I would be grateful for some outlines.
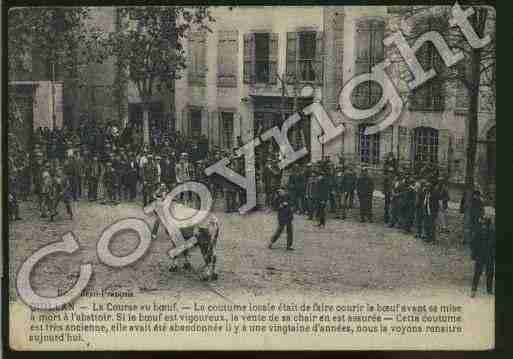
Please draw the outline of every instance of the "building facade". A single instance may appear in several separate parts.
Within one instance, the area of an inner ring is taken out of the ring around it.
[[[319,99],[335,123],[344,123],[345,131],[338,138],[323,146],[318,140],[320,131],[316,121],[302,121],[303,141],[309,150],[312,162],[318,160],[324,155],[335,159],[339,157],[356,165],[364,165],[379,171],[387,154],[392,152],[404,167],[429,162],[434,163],[449,175],[451,182],[461,183],[464,179],[466,151],[465,123],[468,109],[464,90],[435,79],[418,88],[407,96],[402,114],[396,123],[380,133],[369,136],[364,136],[364,129],[373,122],[356,121],[346,117],[340,109],[338,97],[344,83],[359,74],[371,71],[372,67],[384,59],[393,57],[392,49],[383,47],[383,38],[399,29],[402,20],[395,12],[393,7],[353,7],[349,6],[301,7],[260,6],[256,7],[216,7],[211,10],[216,21],[211,25],[212,33],[193,33],[187,43],[188,67],[176,84],[175,100],[176,112],[176,129],[182,133],[207,135],[211,144],[224,148],[232,148],[239,136],[244,144],[263,130],[279,123],[288,115]],[[494,173],[492,139],[495,129],[495,113],[493,104],[479,113],[479,133],[484,145],[480,145],[479,167],[481,172]],[[369,81],[356,88],[351,98],[355,107],[369,108],[381,98],[381,87]],[[439,60],[435,54],[435,48],[427,44],[417,54],[423,66],[437,68]],[[404,80],[404,64],[394,64],[390,68],[390,75],[399,88]],[[432,30],[439,26],[428,17],[412,25]],[[290,136],[293,143],[294,133]]]

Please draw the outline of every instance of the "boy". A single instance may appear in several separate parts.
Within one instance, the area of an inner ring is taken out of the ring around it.
[[[278,225],[277,229],[271,238],[268,248],[271,249],[273,244],[280,236],[284,228],[286,227],[287,233],[287,250],[294,250],[293,246],[293,228],[292,224],[293,218],[293,211],[289,204],[288,196],[286,194],[284,188],[280,188],[276,199],[278,211]]]

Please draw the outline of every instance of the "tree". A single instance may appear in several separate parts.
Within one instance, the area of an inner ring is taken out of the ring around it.
[[[423,18],[435,20],[435,27],[443,36],[449,46],[453,51],[463,53],[463,59],[449,69],[442,66],[434,66],[437,73],[435,81],[440,81],[463,91],[468,99],[467,108],[466,128],[467,140],[465,178],[465,199],[467,204],[471,202],[472,193],[475,187],[476,157],[477,152],[479,115],[481,109],[488,106],[495,109],[495,65],[496,61],[495,44],[496,35],[495,30],[496,13],[493,7],[481,5],[472,5],[475,13],[468,19],[477,36],[482,39],[489,35],[491,40],[486,46],[478,48],[472,47],[459,28],[449,26],[449,20],[452,16],[452,7],[446,6],[413,6],[405,7],[397,13],[408,21],[415,22]],[[425,26],[412,26],[406,37],[412,43],[428,30]],[[472,230],[470,219],[470,206],[467,206],[464,216],[464,231],[465,241],[469,242]],[[422,46],[419,51],[425,50],[427,46]],[[441,63],[439,57],[436,62]],[[405,85],[399,87],[404,89]]]
[[[166,90],[172,91],[174,87],[174,80],[179,77],[179,72],[186,67],[186,56],[182,42],[191,31],[210,31],[208,24],[213,20],[207,7],[199,7],[144,6],[140,7],[118,7],[118,14],[120,18],[119,29],[110,35],[109,42],[110,53],[116,57],[119,72],[124,75],[124,82],[130,81],[135,85],[143,106],[143,120],[144,142],[149,144],[149,104],[154,94]]]
[[[44,64],[47,72],[42,75],[46,78],[54,80],[56,71],[61,78],[74,79],[77,85],[87,81],[85,69],[93,62],[102,62],[107,55],[105,49],[102,34],[97,28],[85,25],[91,15],[90,8],[82,7],[20,7],[8,9],[8,73],[9,81],[17,80],[21,77],[33,78],[33,64],[38,61]],[[19,108],[14,91],[9,91],[8,111],[10,125],[15,126],[21,121]]]

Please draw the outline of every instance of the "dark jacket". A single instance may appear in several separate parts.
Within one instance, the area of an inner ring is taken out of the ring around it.
[[[430,215],[434,217],[436,217],[438,213],[439,209],[439,196],[437,191],[435,190],[429,190],[425,192],[424,197],[423,206],[424,214],[426,215]]]
[[[293,211],[290,205],[289,199],[287,195],[276,196],[278,197],[275,200],[275,206],[277,210],[278,221],[280,225],[291,223],[293,219]]]
[[[489,220],[485,220],[484,223],[479,223],[479,228],[476,232],[472,240],[471,251],[472,259],[480,261],[486,263],[491,260],[492,262],[495,258],[496,242],[495,225]]]
[[[368,176],[363,176],[358,178],[357,183],[357,192],[359,197],[366,197],[364,196],[370,197],[373,195],[374,189],[374,181]]]
[[[331,189],[330,182],[331,182],[329,178],[325,176],[322,176],[317,182],[318,199],[322,201],[326,201],[329,200],[330,190]]]
[[[356,184],[356,176],[352,173],[345,173],[343,179],[343,186],[345,191],[348,192],[352,192],[355,190]]]

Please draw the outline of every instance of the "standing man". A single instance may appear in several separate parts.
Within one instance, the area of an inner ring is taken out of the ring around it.
[[[472,240],[472,258],[475,262],[474,269],[474,274],[472,282],[472,286],[471,297],[474,298],[478,287],[480,278],[483,271],[486,270],[486,288],[488,294],[493,294],[493,285],[495,269],[496,245],[495,225],[494,216],[494,209],[491,208],[490,213],[485,213],[483,210],[479,223],[479,228]]]
[[[386,209],[385,215],[385,219],[389,219],[384,222],[389,222],[389,228],[393,228],[396,224],[399,228],[401,224],[400,218],[402,185],[401,178],[400,174],[398,174],[392,179],[390,179],[389,206],[391,210],[391,214],[390,218],[388,218],[388,209]],[[387,200],[385,194],[385,206]]]
[[[423,211],[424,215],[424,225],[426,237],[426,242],[431,243],[435,241],[436,233],[436,220],[438,216],[439,205],[439,201],[437,192],[434,183],[429,183],[426,187],[424,197]]]
[[[361,172],[361,176],[358,178],[356,188],[357,186],[357,192],[360,204],[360,216],[361,222],[365,222],[366,219],[370,222],[374,221],[373,220],[372,215],[372,203],[374,188],[374,181],[369,177],[367,168],[363,168]]]
[[[77,198],[81,198],[85,193],[85,188],[86,184],[85,182],[86,162],[80,154],[80,151],[77,150],[75,154],[75,164],[77,167],[76,171],[77,173],[77,185],[76,183],[77,189]]]
[[[416,233],[415,238],[421,239],[425,237],[424,234],[424,209],[423,205],[425,197],[425,189],[426,183],[423,179],[417,181],[414,187],[415,189],[415,197],[416,195],[415,204],[415,220],[417,229]]]
[[[354,194],[356,186],[356,177],[355,173],[353,169],[350,168],[345,172],[344,177],[344,186],[345,196],[344,200],[345,202],[345,206],[346,210],[348,208],[352,209],[354,205]]]
[[[449,232],[448,225],[448,203],[450,199],[447,181],[445,178],[441,177],[439,180],[438,195],[439,193],[440,206],[439,217],[438,219],[440,232]]]
[[[58,214],[57,210],[59,205],[61,201],[65,203],[66,210],[71,219],[73,219],[73,215],[71,205],[72,197],[72,190],[71,181],[69,177],[65,176],[63,170],[60,168],[58,168],[55,175],[53,179],[51,195],[51,202],[52,204],[50,216],[50,221],[53,221],[55,216]]]
[[[339,210],[337,214],[337,219],[345,219],[346,215],[345,211],[346,211],[344,200],[345,195],[344,182],[344,171],[342,167],[340,167],[336,174],[335,179],[335,190],[336,200],[339,207]]]
[[[180,157],[180,161],[176,164],[175,169],[176,177],[176,181],[178,185],[185,183],[191,180],[192,172],[191,166],[189,162],[187,153],[183,152]],[[190,197],[190,193],[182,193],[182,198],[188,202]]]
[[[310,168],[308,172],[307,182],[306,187],[306,193],[307,209],[308,219],[312,221],[316,208],[316,188],[317,174],[315,169]]]
[[[88,199],[91,201],[96,201],[98,197],[98,184],[100,176],[101,176],[102,168],[97,155],[93,155],[93,159],[90,163],[87,168],[86,174],[88,181]]]
[[[117,199],[115,199],[117,188],[117,180],[115,170],[113,166],[111,161],[107,161],[104,172],[103,177],[103,181],[105,192],[105,199],[103,203],[104,204],[110,203],[115,204]]]
[[[390,169],[385,167],[384,170],[383,186],[384,200],[384,224],[389,223],[390,219],[390,210],[392,197],[393,177],[393,173]]]
[[[131,150],[128,155],[127,174],[127,180],[129,191],[129,197],[132,201],[136,199],[137,193],[138,170],[138,164],[134,154]]]
[[[288,197],[283,187],[278,190],[278,195],[276,199],[276,207],[278,208],[277,217],[278,221],[278,225],[277,229],[271,238],[268,248],[272,250],[272,245],[277,241],[286,226],[287,236],[287,250],[294,250],[293,246],[293,227],[292,223],[293,219],[293,211],[289,204]]]
[[[318,176],[317,185],[317,191],[318,195],[317,202],[317,216],[319,223],[316,225],[319,227],[325,227],[326,219],[326,209],[328,202],[330,199],[331,190],[330,181],[326,172],[329,171],[325,168],[323,171],[322,169],[319,178]]]
[[[41,218],[46,218],[51,210],[51,198],[50,198],[52,190],[53,184],[53,178],[50,170],[51,166],[48,161],[42,169],[41,178],[41,204],[40,208],[41,212]]]
[[[154,191],[157,178],[157,171],[152,154],[147,154],[147,161],[144,165],[143,170],[143,205],[146,206],[151,201],[153,192]]]

